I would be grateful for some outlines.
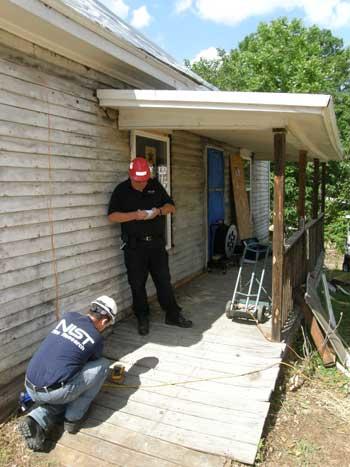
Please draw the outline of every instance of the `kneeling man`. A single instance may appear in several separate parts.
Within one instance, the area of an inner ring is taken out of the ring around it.
[[[18,429],[24,438],[29,449],[40,451],[43,447],[47,432],[57,420],[57,416],[64,417],[64,430],[70,433],[76,433],[85,419],[89,406],[99,391],[107,375],[110,362],[106,359],[101,357],[103,348],[102,331],[115,322],[117,307],[115,301],[107,296],[101,296],[92,302],[87,315],[83,315],[75,312],[66,313],[57,325],[46,338],[32,358],[27,369],[25,380],[26,389],[37,406],[25,417],[19,422]]]

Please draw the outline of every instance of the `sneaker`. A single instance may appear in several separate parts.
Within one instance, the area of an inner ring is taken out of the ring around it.
[[[177,326],[183,328],[189,328],[193,326],[193,324],[191,320],[189,320],[185,319],[183,315],[179,312],[178,311],[178,315],[172,316],[166,315],[165,322],[165,324]]]
[[[88,418],[88,412],[86,412],[80,419],[73,421],[69,421],[71,420],[64,419],[64,431],[65,431],[71,434],[76,434],[80,429],[85,420]]]
[[[148,318],[144,318],[142,319],[138,319],[138,333],[142,336],[144,336],[148,334],[149,332],[149,322]]]
[[[45,433],[42,427],[30,416],[26,416],[21,420],[19,421],[17,429],[24,439],[28,448],[34,451],[41,451],[43,448],[45,440]]]

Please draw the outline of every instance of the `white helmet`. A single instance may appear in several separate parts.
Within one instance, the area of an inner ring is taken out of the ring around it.
[[[102,315],[108,315],[108,317],[112,320],[112,324],[116,323],[115,322],[115,318],[117,313],[117,306],[114,300],[110,297],[104,295],[99,297],[95,300],[91,302],[90,309],[91,311],[96,312]]]

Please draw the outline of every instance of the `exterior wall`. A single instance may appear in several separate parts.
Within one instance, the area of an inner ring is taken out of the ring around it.
[[[117,236],[119,228],[109,225],[106,213],[106,206],[114,186],[126,176],[129,162],[129,133],[117,131],[115,115],[111,113],[110,118],[99,108],[95,93],[97,87],[112,86],[119,87],[123,84],[40,49],[30,46],[31,56],[27,53],[28,44],[12,37],[13,41],[22,51],[7,48],[6,43],[11,37],[6,33],[1,33],[0,60],[0,167],[1,195],[0,272],[0,386],[21,379],[28,360],[55,322],[58,314],[68,310],[83,310],[91,299],[102,293],[116,295],[121,310],[130,304],[130,295]],[[0,396],[0,413],[7,400],[16,395],[10,386]]]
[[[109,224],[106,214],[110,195],[116,184],[126,178],[130,159],[129,132],[119,132],[116,127],[116,114],[112,112],[105,113],[99,106],[94,92],[97,88],[110,87],[119,88],[128,86],[34,46],[0,31],[0,80],[1,84],[0,99],[1,118],[0,123],[1,209],[0,262],[0,355],[0,412],[17,394],[18,388],[23,385],[23,374],[29,359],[56,321],[57,315],[70,310],[83,311],[96,295],[107,294],[114,296],[117,300],[120,318],[130,311],[131,295],[128,284],[119,239],[120,226]],[[173,281],[177,281],[203,270],[205,262],[204,233],[204,182],[203,151],[200,138],[184,132],[176,132],[172,140],[172,187],[178,210],[173,223],[173,242],[175,246],[169,253]],[[8,44],[15,44],[16,49],[8,48]]]
[[[119,239],[120,226],[109,224],[106,214],[110,195],[116,184],[126,178],[130,159],[129,132],[117,131],[115,112],[105,112],[99,107],[95,94],[96,89],[105,87],[124,88],[128,85],[94,71],[0,31],[0,179],[1,183],[0,252],[0,413],[4,416],[4,408],[17,396],[18,390],[23,384],[23,374],[29,359],[56,321],[58,315],[65,311],[84,310],[92,299],[101,294],[113,295],[117,300],[120,318],[127,314],[131,299]],[[172,170],[172,194],[177,205],[177,212],[173,222],[173,247],[169,253],[173,283],[204,270],[206,259],[206,198],[205,165],[203,161],[204,143],[199,136],[184,132],[175,132],[172,136],[171,158]],[[229,174],[226,170],[226,209],[228,212]]]
[[[203,270],[206,264],[206,221],[205,202],[206,198],[205,183],[205,166],[203,162],[203,144],[200,137],[183,131],[178,131],[173,134],[171,147],[172,183],[172,193],[177,207],[177,211],[174,217],[173,230],[173,239],[174,247],[170,254],[172,278],[176,281],[186,276],[192,275],[199,271]]]
[[[270,163],[267,161],[254,161],[252,168],[251,193],[251,205],[254,229],[255,236],[262,242],[267,242],[269,238],[270,212],[270,200],[269,183]]]

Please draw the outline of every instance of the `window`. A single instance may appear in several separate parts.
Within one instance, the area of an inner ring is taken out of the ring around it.
[[[155,134],[142,131],[131,131],[131,158],[138,156],[146,157],[151,169],[151,176],[156,177],[170,195],[171,195],[170,162],[170,140],[168,136]],[[171,249],[171,215],[169,214],[166,220],[166,248]]]

